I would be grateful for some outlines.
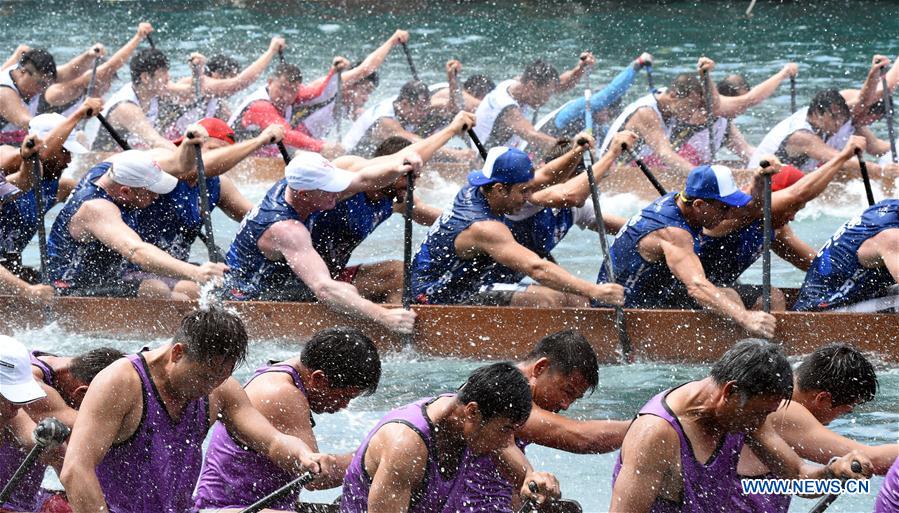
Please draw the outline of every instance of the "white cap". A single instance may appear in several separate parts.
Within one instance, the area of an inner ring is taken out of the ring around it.
[[[110,176],[114,182],[129,187],[146,189],[157,194],[166,194],[172,191],[178,184],[178,179],[162,170],[156,161],[152,158],[148,152],[139,150],[128,150],[111,157],[108,161],[112,163],[110,170]]]
[[[24,345],[11,337],[4,335],[0,335],[0,395],[12,403],[25,404],[44,398],[46,394],[32,375],[30,354]]]
[[[33,117],[29,123],[29,135],[36,135],[42,139],[46,139],[50,132],[68,119],[62,115],[57,113],[45,113]],[[87,153],[90,151],[77,140],[77,133],[73,130],[64,142],[63,147],[70,152],[74,154],[82,154]]]
[[[322,190],[328,192],[341,192],[347,189],[353,180],[354,173],[338,168],[320,154],[306,151],[297,151],[285,169],[285,176],[290,187],[295,190],[300,191]]]

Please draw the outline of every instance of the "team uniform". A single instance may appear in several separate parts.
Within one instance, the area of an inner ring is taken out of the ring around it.
[[[500,146],[519,147],[524,141],[518,136],[513,134],[508,127],[497,125],[497,121],[507,109],[518,108],[526,119],[533,114],[533,107],[520,103],[510,95],[507,89],[518,81],[511,79],[499,83],[494,90],[487,94],[480,103],[475,113],[477,123],[473,129],[486,148]]]
[[[291,127],[301,127],[315,139],[324,140],[336,122],[336,109],[340,77],[332,68],[319,87],[301,87],[296,99],[292,107],[292,115],[289,119]]]
[[[125,103],[132,103],[142,108],[140,101],[134,91],[132,83],[128,83],[115,93],[104,106],[101,114],[107,119],[118,106]],[[96,135],[94,143],[94,149],[100,151],[115,151],[120,149],[118,145],[112,138],[106,130],[100,130]],[[149,107],[144,113],[147,120],[154,128],[161,133],[159,124],[160,102],[158,97],[154,97],[149,100]],[[118,132],[131,148],[146,148],[149,146],[141,138],[126,129],[119,129]]]
[[[22,194],[13,200],[5,203],[0,208],[0,263],[16,275],[29,277],[25,281],[36,281],[40,278],[32,271],[23,267],[22,260],[22,253],[28,244],[34,237],[38,229],[38,224],[44,222],[44,217],[56,204],[59,181],[55,179],[44,179],[40,182],[44,204],[43,212],[38,213],[35,193],[33,189]]]
[[[8,88],[13,90],[20,99],[21,103],[32,117],[37,115],[39,112],[40,94],[29,98],[23,96],[13,80],[12,73],[19,65],[15,65],[5,70],[0,71],[0,88]],[[20,145],[27,135],[27,130],[16,125],[4,118],[0,117],[0,144]]]
[[[899,458],[897,458],[892,465],[886,475],[877,496],[874,511],[873,513],[896,513],[899,509]]]
[[[296,148],[320,153],[325,143],[312,137],[302,126],[295,128],[290,128],[289,121],[293,115],[293,106],[287,106],[283,111],[279,111],[272,102],[266,87],[262,87],[245,98],[238,106],[228,121],[228,125],[234,130],[237,140],[244,140],[257,136],[264,129],[273,124],[283,125],[286,129],[283,141],[285,145]],[[256,155],[267,156],[277,156],[277,149],[269,146],[258,151]]]
[[[790,136],[799,131],[809,132],[813,134],[817,132],[807,120],[808,112],[808,107],[797,111],[787,118],[783,120],[767,133],[749,160],[748,168],[755,168],[759,166],[759,162],[767,155],[774,154],[783,164],[790,164],[807,173],[817,168],[822,163],[817,160],[811,158],[806,155],[792,156],[787,153],[786,147]],[[843,149],[848,142],[850,137],[854,134],[854,128],[851,121],[847,121],[832,135],[823,140],[826,145],[838,151]]]
[[[762,256],[764,233],[762,220],[756,220],[746,226],[720,237],[703,236],[701,240],[701,247],[700,260],[707,277],[710,282],[719,287],[731,288],[737,291],[746,306],[751,307],[761,295],[761,287],[753,285],[742,284],[737,282],[738,278]],[[771,237],[773,241],[776,234],[772,229]]]
[[[382,118],[398,119],[393,104],[398,98],[395,96],[384,100],[363,112],[355,121],[341,140],[341,144],[349,153],[371,158],[379,142],[372,138],[372,129]],[[404,130],[413,133],[418,133],[419,127],[415,125],[401,122]]]

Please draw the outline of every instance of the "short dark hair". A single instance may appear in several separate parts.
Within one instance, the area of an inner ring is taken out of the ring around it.
[[[572,142],[570,138],[558,138],[552,148],[544,155],[543,160],[544,164],[548,163],[562,156],[571,150]]]
[[[274,71],[269,77],[273,79],[283,79],[291,83],[302,83],[303,77],[300,68],[292,64],[282,63],[276,67]]]
[[[411,145],[412,142],[401,136],[390,136],[381,142],[376,148],[373,157],[379,157],[388,155],[392,155]]]
[[[101,347],[89,351],[74,357],[69,367],[69,371],[74,378],[84,384],[90,384],[97,374],[115,361],[125,356],[123,352],[110,347]]]
[[[865,403],[874,399],[878,388],[878,380],[873,366],[863,354],[855,348],[845,343],[835,342],[819,348],[806,357],[797,368],[795,372],[797,385],[800,390],[817,390],[829,392],[834,406]]]
[[[845,117],[850,117],[850,110],[848,105],[843,97],[837,89],[831,89],[818,92],[812,99],[809,105],[808,114],[822,115],[836,108],[838,112]]]
[[[516,424],[523,424],[530,415],[532,404],[532,398],[530,388],[523,374],[510,362],[501,362],[477,368],[468,378],[458,392],[457,398],[461,403],[466,404],[473,402],[477,402],[483,423],[496,418],[506,418]]]
[[[431,95],[428,87],[424,82],[417,80],[412,80],[407,82],[402,86],[396,99],[396,101],[407,101],[414,104],[429,100]]]
[[[594,390],[598,384],[598,362],[596,352],[586,338],[580,332],[570,329],[548,335],[540,340],[528,355],[527,360],[534,360],[545,357],[549,363],[549,368],[569,377],[575,372],[580,373],[589,385],[589,390]]]
[[[719,95],[731,97],[736,96],[740,96],[750,89],[749,85],[744,76],[737,74],[732,74],[719,81],[716,85]]]
[[[677,75],[671,84],[670,89],[673,95],[678,98],[685,98],[698,95],[703,95],[703,88],[702,84],[695,74],[689,73],[683,73],[678,75]]]
[[[367,396],[376,391],[381,374],[381,363],[378,351],[371,339],[358,329],[345,326],[339,326],[318,331],[305,345],[301,354],[301,363],[310,371],[320,370],[324,372],[331,387],[342,389],[349,388],[362,388]]]
[[[371,82],[376,89],[379,85],[379,73],[375,70],[363,77],[356,82],[359,83],[366,81]],[[358,61],[351,67],[354,69],[359,66],[362,65],[363,61]]]
[[[218,305],[212,305],[191,311],[182,318],[180,328],[173,339],[173,343],[179,343],[185,345],[185,353],[191,360],[207,362],[213,359],[222,358],[228,361],[234,361],[236,366],[246,359],[248,347],[248,337],[244,323],[237,314],[231,312]]]
[[[169,65],[166,57],[161,51],[154,48],[144,48],[136,52],[131,59],[129,66],[130,67],[131,79],[133,83],[140,83],[140,76],[144,73],[153,74],[162,69],[168,69]]]
[[[736,390],[742,394],[745,399],[761,396],[776,396],[786,399],[792,398],[793,380],[792,370],[781,345],[758,339],[746,339],[738,342],[721,357],[712,367],[710,375],[716,383],[722,386],[731,381],[736,382]]]
[[[463,89],[473,96],[479,99],[482,99],[497,86],[495,84],[488,76],[481,74],[476,74],[470,76],[463,84]]]
[[[20,58],[18,64],[20,68],[27,64],[31,64],[39,74],[52,78],[55,81],[57,77],[57,70],[54,58],[46,49],[31,49],[24,53]]]
[[[521,83],[533,83],[540,87],[558,84],[560,80],[560,76],[556,68],[541,59],[539,59],[527,64],[521,77]]]
[[[240,70],[240,64],[236,59],[222,54],[216,54],[209,59],[206,64],[206,68],[205,72],[208,77],[215,73],[218,73],[223,76],[230,77],[238,74]]]

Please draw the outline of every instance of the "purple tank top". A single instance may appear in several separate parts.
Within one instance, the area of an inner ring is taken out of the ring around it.
[[[494,457],[488,454],[476,457],[472,463],[466,479],[460,484],[460,492],[454,496],[455,503],[447,503],[444,511],[455,513],[475,513],[479,512],[512,513],[512,496],[518,493],[519,485],[512,484],[498,468]],[[514,443],[524,452],[529,442],[516,437]]]
[[[54,370],[47,364],[38,358],[40,356],[56,356],[49,353],[33,350],[30,355],[31,365],[40,369],[43,375],[42,381],[47,385],[53,388],[56,388],[56,375]]]
[[[680,441],[680,449],[683,489],[680,503],[657,498],[650,511],[652,513],[729,513],[736,511],[734,496],[738,492],[735,487],[740,487],[737,466],[745,437],[744,433],[728,433],[722,438],[707,464],[700,463],[694,455],[692,446],[677,417],[664,400],[673,389],[657,394],[639,411],[638,415],[654,415],[667,421],[677,433]],[[613,473],[613,487],[622,466],[620,450]]]
[[[734,504],[733,511],[741,513],[787,513],[791,503],[791,495],[767,494],[752,494],[744,495],[739,480],[735,484],[735,491],[733,492]],[[772,473],[768,473],[763,475],[754,477],[739,476],[739,479],[777,479],[778,477]]]
[[[209,428],[209,410],[208,397],[197,399],[186,405],[178,421],[172,420],[150,376],[146,362],[142,355],[128,355],[127,357],[140,377],[142,387],[143,409],[141,421],[133,435],[126,441],[112,446],[96,470],[97,475],[111,513],[185,513],[191,511],[193,506],[191,495],[199,474],[202,461],[202,444]]]
[[[899,512],[899,459],[896,459],[887,473],[876,498],[874,513],[895,513]]]
[[[234,508],[241,509],[250,505],[298,477],[285,471],[275,464],[270,459],[235,441],[221,421],[215,423],[195,495],[195,506],[200,509]],[[296,369],[286,364],[270,365],[256,370],[245,386],[258,376],[270,372],[282,372],[290,375],[295,385],[305,397],[307,392]],[[293,510],[293,504],[299,499],[299,490],[271,504],[270,508],[281,510]]]
[[[437,399],[452,395],[444,395],[433,398],[425,398],[388,412],[368,434],[356,452],[344,479],[340,509],[341,513],[364,513],[368,511],[368,498],[371,480],[364,467],[364,457],[371,439],[381,427],[389,423],[401,423],[412,429],[421,437],[428,449],[428,458],[423,482],[412,492],[408,513],[431,513],[443,511],[445,505],[458,503],[461,484],[469,479],[474,468],[472,464],[474,458],[466,451],[460,459],[459,465],[454,474],[446,475],[440,471],[440,464],[435,448],[436,440],[432,437],[433,427],[426,413],[427,406]]]

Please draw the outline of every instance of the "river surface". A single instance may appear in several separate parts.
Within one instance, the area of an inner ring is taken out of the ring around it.
[[[139,21],[150,21],[157,29],[152,38],[169,55],[173,77],[188,75],[186,59],[188,52],[227,53],[247,64],[266,48],[272,35],[284,35],[290,46],[285,55],[311,79],[325,72],[334,54],[360,60],[399,27],[411,30],[410,47],[423,80],[431,83],[445,80],[443,65],[448,58],[459,58],[465,66],[463,74],[485,73],[498,82],[518,74],[528,62],[539,57],[552,62],[562,71],[574,65],[580,51],[591,49],[599,62],[589,78],[593,89],[606,83],[643,50],[655,54],[654,78],[657,86],[669,81],[678,73],[691,70],[700,54],[718,61],[716,76],[742,72],[752,84],[765,79],[791,60],[799,63],[798,102],[801,107],[821,88],[859,88],[874,53],[896,57],[899,45],[895,2],[758,2],[750,19],[742,15],[750,2],[572,2],[478,3],[418,2],[348,7],[342,2],[316,4],[235,2],[106,2],[10,1],[0,4],[0,51],[8,53],[19,43],[48,48],[61,63],[99,40],[112,52],[130,37]],[[387,356],[381,386],[375,395],[355,400],[346,412],[318,416],[316,432],[324,451],[351,451],[382,413],[419,397],[455,389],[479,362],[428,358],[409,352]],[[706,375],[707,366],[640,363],[634,365],[601,367],[598,391],[576,403],[568,413],[579,418],[629,418],[650,397],[664,388]],[[535,447],[527,451],[535,466],[558,474],[565,496],[580,501],[586,512],[607,510],[614,454],[581,456]],[[877,398],[831,425],[838,432],[871,444],[896,442],[899,431],[899,369],[878,364],[881,387]],[[853,183],[838,201],[813,201],[793,222],[794,230],[814,247],[819,247],[840,224],[865,208],[861,185]],[[133,352],[146,342],[131,340],[103,340],[62,332],[52,327],[17,334],[27,345],[68,355],[105,343]],[[595,279],[599,264],[596,234],[573,230],[553,254],[564,267],[587,279]],[[785,83],[770,99],[736,120],[750,143],[757,144],[768,129],[789,113],[789,89]],[[383,225],[353,256],[356,263],[401,257],[402,221],[396,217]],[[381,84],[369,104],[394,94],[411,75],[401,52],[395,49],[381,69]],[[248,364],[236,371],[241,380],[268,358],[286,358],[299,350],[294,346],[259,341],[253,345]],[[631,195],[604,196],[604,211],[629,216],[643,205]],[[804,275],[775,257],[772,276],[775,286],[799,286]],[[874,495],[839,498],[827,511],[852,512],[871,511]],[[425,199],[438,206],[449,206],[459,184],[445,183],[420,191]],[[238,226],[215,212],[216,239],[230,242]],[[631,101],[646,92],[645,77],[638,77],[625,99]],[[545,113],[579,94],[577,89],[553,99],[540,110]],[[243,192],[255,202],[265,193],[265,186],[246,186]],[[808,511],[813,501],[797,498],[791,511]],[[760,265],[745,274],[746,282],[760,282]],[[338,491],[309,493],[315,500],[331,500]],[[35,243],[26,251],[26,261],[37,262]],[[883,121],[872,128],[883,138],[887,134]],[[195,259],[205,259],[205,251],[198,245]],[[417,227],[415,240],[423,239],[425,230]],[[390,12],[394,5],[403,5],[404,12]],[[128,78],[127,68],[118,77]]]

